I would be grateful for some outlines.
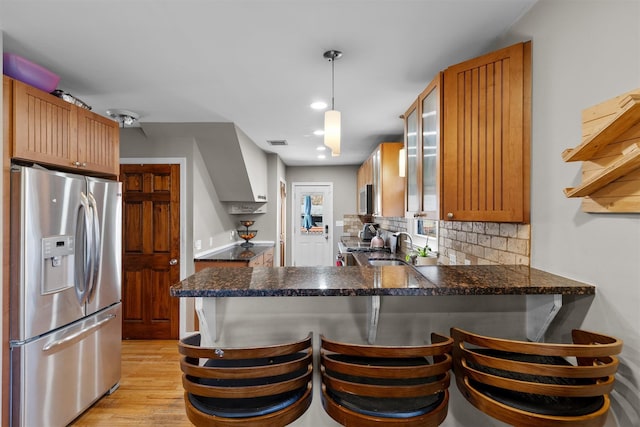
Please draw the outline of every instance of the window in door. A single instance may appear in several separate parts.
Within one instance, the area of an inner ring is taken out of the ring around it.
[[[320,234],[324,234],[324,218],[323,214],[324,200],[324,195],[321,193],[313,193],[307,194],[301,196],[299,201],[301,204],[300,222],[301,226],[300,231],[304,233]]]

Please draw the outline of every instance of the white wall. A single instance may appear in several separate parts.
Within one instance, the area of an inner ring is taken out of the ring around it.
[[[580,199],[566,199],[562,190],[580,183],[580,162],[564,163],[560,152],[581,142],[581,110],[623,93],[640,87],[640,0],[541,0],[508,32],[503,45],[529,39],[533,40],[532,191],[532,266],[596,285],[596,294],[580,327],[618,336],[625,341],[613,401],[613,411],[618,420],[609,419],[608,426],[636,426],[640,425],[640,240],[640,214],[591,214],[581,212]],[[556,333],[568,337],[569,331],[558,326]]]

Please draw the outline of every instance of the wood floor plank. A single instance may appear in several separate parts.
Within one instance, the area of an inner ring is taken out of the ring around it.
[[[70,425],[75,427],[128,426],[163,426],[188,427],[192,426],[185,414],[177,340],[124,340],[122,350],[122,375],[120,386],[113,394],[103,397]]]

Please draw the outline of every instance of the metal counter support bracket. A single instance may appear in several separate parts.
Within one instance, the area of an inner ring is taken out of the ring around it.
[[[195,299],[195,310],[197,314],[199,322],[199,327],[201,335],[201,346],[213,347],[214,343],[218,341],[216,318],[216,302],[217,298],[211,297],[199,297]]]
[[[562,306],[562,294],[555,294],[551,295],[526,295],[526,329],[527,337],[530,341],[539,342],[543,339],[546,332]]]
[[[376,339],[379,318],[380,308],[380,295],[369,296],[368,309],[367,316],[369,321],[368,326],[368,335],[367,340],[369,344],[374,344]]]

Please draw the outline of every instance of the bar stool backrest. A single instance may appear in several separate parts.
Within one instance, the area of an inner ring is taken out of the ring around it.
[[[622,342],[616,338],[577,329],[572,331],[573,344],[540,343],[511,340],[483,336],[452,327],[454,370],[457,386],[466,399],[481,411],[498,420],[517,427],[561,426],[600,427],[604,425],[610,404],[608,395],[613,388],[618,362],[616,355],[622,350]]]
[[[321,336],[321,350],[320,359],[322,383],[322,399],[325,410],[331,417],[342,425],[356,427],[378,425],[382,426],[425,427],[434,427],[440,425],[447,415],[449,395],[450,373],[452,358],[450,354],[453,339],[432,333],[432,344],[420,346],[383,346],[350,344],[333,341]]]
[[[308,408],[312,399],[312,380],[313,368],[312,333],[304,339],[296,342],[277,345],[247,348],[209,348],[200,346],[200,334],[193,335],[179,341],[179,351],[183,356],[180,361],[184,391],[184,398],[187,416],[195,426],[281,427],[289,424],[301,416]]]

